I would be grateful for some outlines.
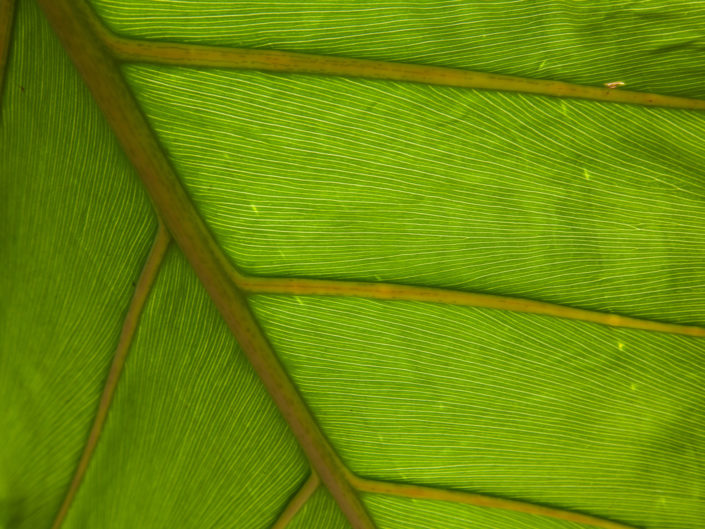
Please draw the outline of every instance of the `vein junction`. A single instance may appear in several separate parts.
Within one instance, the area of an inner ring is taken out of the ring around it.
[[[309,477],[299,490],[292,498],[274,524],[269,529],[284,529],[311,497],[318,488],[320,484],[320,480],[315,471],[312,471]]]

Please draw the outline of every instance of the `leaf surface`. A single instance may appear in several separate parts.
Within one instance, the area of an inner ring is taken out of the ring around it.
[[[249,275],[399,283],[507,295],[679,324],[705,326],[705,160],[702,153],[705,121],[701,112],[359,78],[125,63],[121,70],[193,202],[230,262]],[[264,332],[335,450],[352,472],[365,478],[486,494],[593,515],[647,529],[696,529],[705,517],[704,339],[486,308],[347,297],[254,294],[248,300]],[[1,238],[0,406],[0,528],[50,527],[69,485],[88,434],[128,305],[158,223],[149,200],[96,104],[34,2],[18,2],[0,115]],[[170,246],[144,309],[97,448],[62,527],[270,527],[310,474],[307,459],[181,252]],[[594,85],[620,80],[635,90],[702,98],[704,8],[689,2],[443,2],[169,3],[100,1],[94,7],[113,32],[133,38],[288,50],[446,66]],[[409,527],[578,528],[587,525],[511,511],[361,492],[362,499],[379,529]],[[349,527],[335,502],[321,486],[287,527]]]

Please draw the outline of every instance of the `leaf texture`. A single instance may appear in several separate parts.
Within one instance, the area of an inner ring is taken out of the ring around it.
[[[567,506],[645,527],[695,527],[705,515],[695,484],[701,479],[703,468],[698,450],[688,450],[703,443],[699,425],[703,402],[693,399],[705,382],[698,365],[705,349],[691,340],[638,331],[608,329],[599,325],[497,311],[406,302],[389,303],[354,299],[305,298],[299,301],[286,297],[256,296],[254,306],[282,359],[330,438],[356,473],[374,478],[488,492],[509,498],[515,495],[541,503]]]
[[[403,519],[405,526],[411,529],[422,529],[428,527],[437,527],[447,529],[465,529],[469,527],[511,527],[519,529],[531,529],[538,527],[549,529],[579,529],[586,526],[554,520],[542,520],[539,526],[535,517],[519,513],[497,510],[492,510],[469,506],[404,498],[397,498],[381,495],[369,495],[367,502],[375,516],[383,526],[396,527],[402,527],[398,520]]]
[[[133,37],[243,47],[282,49],[447,66],[530,77],[554,79],[590,85],[622,80],[636,90],[704,97],[705,89],[700,73],[705,63],[702,55],[705,18],[698,1],[625,0],[569,1],[543,0],[532,2],[505,0],[491,2],[443,0],[431,2],[420,0],[388,0],[369,2],[347,0],[271,1],[264,6],[259,2],[202,2],[198,0],[174,0],[165,5],[147,0],[132,2],[93,0],[96,9],[114,31]]]
[[[76,464],[90,425],[132,288],[149,248],[150,238],[156,224],[145,195],[102,116],[33,2],[18,5],[8,73],[5,83],[0,130],[0,270],[0,408],[0,527],[48,527]]]
[[[692,141],[705,132],[703,116],[690,112],[414,85],[344,79],[130,66],[126,73],[192,196],[230,257],[244,269],[259,274],[397,281],[513,295],[650,318],[703,324],[705,320],[705,253],[699,241],[705,229],[705,179],[690,176],[701,173],[705,160]]]
[[[250,275],[395,282],[515,296],[675,323],[705,326],[705,168],[702,112],[352,78],[125,63],[121,70],[190,196],[231,263]],[[254,294],[248,300],[263,330],[332,445],[352,472],[365,478],[486,494],[591,514],[646,529],[698,529],[705,518],[705,367],[705,340],[497,310],[408,301]],[[129,300],[157,225],[156,214],[107,124],[33,1],[18,2],[0,117],[0,433],[0,528],[49,528],[68,486],[91,424]],[[62,528],[104,527],[269,528],[311,472],[306,458],[179,249],[171,246],[149,295],[100,441]],[[135,38],[297,51],[455,67],[594,85],[623,80],[630,89],[703,98],[705,10],[697,1],[539,1],[219,2],[94,0],[93,7],[114,32]],[[379,529],[416,528],[576,529],[587,525],[504,510],[362,492],[361,497]],[[286,527],[335,529],[351,527],[332,498],[321,485]]]

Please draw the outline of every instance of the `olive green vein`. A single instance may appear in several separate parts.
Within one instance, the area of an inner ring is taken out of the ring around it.
[[[157,232],[150,251],[137,282],[132,298],[125,317],[119,339],[91,429],[71,482],[53,522],[51,528],[58,529],[64,520],[81,484],[101,434],[124,365],[145,303],[154,283],[171,238],[163,223],[159,222]]]
[[[695,110],[705,110],[705,100],[603,87],[580,85],[571,83],[434,66],[283,51],[233,48],[185,44],[165,43],[115,37],[105,42],[119,60],[126,62],[139,62],[196,67],[211,67],[256,70],[273,72],[355,77],[379,80],[398,81],[463,88],[508,91],[556,97],[585,99],[598,101]]]

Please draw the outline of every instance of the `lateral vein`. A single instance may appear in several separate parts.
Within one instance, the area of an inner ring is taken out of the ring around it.
[[[143,309],[147,298],[156,278],[171,238],[164,225],[160,220],[155,238],[136,285],[131,301],[124,319],[121,332],[90,432],[68,489],[51,527],[53,529],[59,529],[68,512],[70,507],[81,484],[103,429],[126,358]]]
[[[250,294],[276,294],[293,295],[359,297],[383,300],[408,301],[417,301],[486,308],[544,315],[567,319],[580,320],[609,326],[675,334],[696,337],[705,337],[705,328],[643,319],[616,314],[577,308],[564,305],[508,296],[469,292],[450,289],[387,283],[272,277],[267,278],[250,276],[233,271],[232,276],[234,282],[244,291]]]
[[[607,519],[574,511],[555,508],[524,501],[513,500],[482,494],[411,484],[388,482],[362,478],[350,473],[347,478],[359,492],[375,493],[403,497],[420,499],[444,501],[488,508],[494,508],[553,518],[587,525],[601,529],[637,529],[636,527]]]

